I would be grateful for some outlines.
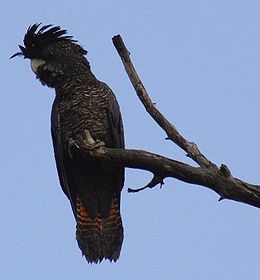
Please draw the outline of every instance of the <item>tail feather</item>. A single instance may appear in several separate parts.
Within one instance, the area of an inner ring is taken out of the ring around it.
[[[77,214],[77,227],[76,236],[79,247],[88,262],[92,263],[96,263],[101,262],[104,258],[115,262],[119,257],[123,240],[123,230],[118,201],[118,199],[114,198],[111,204],[110,210],[107,217],[101,217],[99,213],[95,218],[88,216],[87,210],[84,205],[82,201],[78,197],[76,206]]]

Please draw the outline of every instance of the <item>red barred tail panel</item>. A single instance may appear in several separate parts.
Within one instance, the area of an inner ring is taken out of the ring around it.
[[[96,263],[100,262],[104,259],[107,259],[111,261],[116,261],[119,257],[123,240],[123,230],[121,217],[119,209],[118,200],[114,198],[112,201],[109,213],[107,217],[103,218],[98,215],[94,218],[91,218],[88,214],[86,209],[82,201],[78,197],[76,206],[77,214],[77,230],[76,235],[79,246],[83,254],[88,262],[92,262]]]

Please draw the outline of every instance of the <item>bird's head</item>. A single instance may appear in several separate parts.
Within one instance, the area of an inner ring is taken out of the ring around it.
[[[18,56],[22,56],[31,60],[31,67],[33,71],[43,84],[45,84],[50,87],[55,87],[58,83],[63,82],[76,76],[80,73],[90,72],[90,67],[88,62],[84,55],[88,53],[82,46],[78,45],[76,40],[72,39],[72,36],[68,36],[66,30],[62,30],[59,26],[47,25],[40,27],[40,24],[33,24],[28,29],[24,37],[24,46],[19,45],[20,51],[11,56],[11,58]]]

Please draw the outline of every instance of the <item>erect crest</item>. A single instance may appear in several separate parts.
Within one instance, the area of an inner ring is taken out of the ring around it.
[[[37,32],[38,27],[42,24],[37,23],[30,26],[29,27],[24,37],[24,46],[18,45],[21,51],[16,53],[9,58],[12,58],[18,56],[24,56],[24,58],[33,58],[39,56],[45,48],[52,44],[59,42],[68,42],[72,43],[77,46],[78,46],[79,50],[83,55],[87,54],[87,51],[77,44],[76,45],[76,40],[72,39],[72,36],[66,35],[68,31],[60,29],[60,26],[55,26],[51,24],[42,26]]]

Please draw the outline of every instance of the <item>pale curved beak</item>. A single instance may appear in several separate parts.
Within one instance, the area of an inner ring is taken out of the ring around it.
[[[31,59],[31,68],[34,73],[37,74],[37,68],[41,65],[45,63],[45,61],[41,59]]]

